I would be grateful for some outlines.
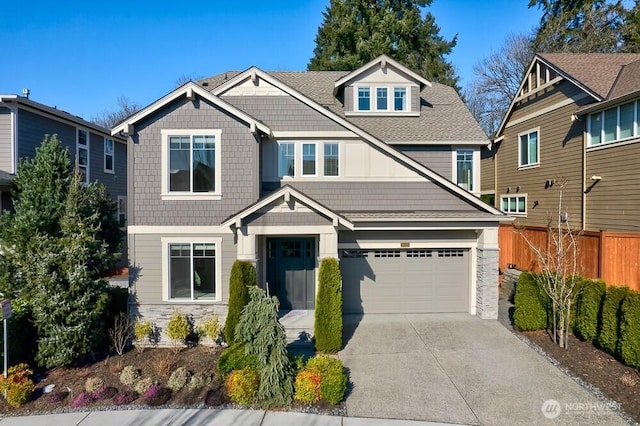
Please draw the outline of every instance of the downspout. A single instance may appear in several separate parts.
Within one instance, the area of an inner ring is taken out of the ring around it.
[[[587,191],[586,182],[587,171],[586,168],[586,152],[587,134],[586,127],[583,131],[582,157],[582,217],[582,221],[581,230],[585,232],[586,226],[586,189]]]

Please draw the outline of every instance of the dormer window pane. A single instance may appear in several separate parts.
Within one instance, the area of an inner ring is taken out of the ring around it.
[[[385,87],[383,88],[377,88],[376,91],[376,109],[379,110],[386,111],[388,108],[388,97],[387,88]]]
[[[361,87],[359,88],[358,89],[358,109],[361,111],[369,111],[371,106],[370,103],[370,88],[368,87]]]
[[[394,110],[397,111],[402,111],[406,110],[406,95],[407,95],[405,87],[396,87],[398,88],[394,88]]]

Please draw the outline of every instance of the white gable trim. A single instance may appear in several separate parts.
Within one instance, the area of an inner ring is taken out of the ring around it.
[[[431,87],[432,83],[423,77],[386,55],[381,55],[363,66],[351,72],[335,82],[335,87],[336,89],[361,74],[376,66],[384,68],[390,65],[405,74],[406,74],[422,86],[427,86]]]
[[[359,136],[365,141],[375,146],[425,177],[430,180],[439,184],[483,211],[487,211],[495,215],[504,216],[504,213],[499,210],[487,205],[474,195],[461,188],[449,180],[441,176],[425,166],[393,148],[386,143],[363,130],[349,121],[332,112],[296,90],[288,86],[256,67],[252,67],[215,89],[212,93],[216,96],[220,95],[231,88],[249,78],[255,72],[258,78],[264,79],[268,83],[282,90],[286,93],[298,100]]]
[[[292,197],[299,201],[310,208],[332,219],[334,226],[340,224],[351,230],[355,229],[353,223],[345,218],[313,200],[290,186],[286,185],[283,187],[242,211],[231,217],[221,223],[221,227],[229,227],[236,224],[236,228],[240,228],[243,219],[265,207],[277,200],[283,198],[284,202],[290,202]]]
[[[270,128],[244,112],[235,107],[192,82],[189,82],[166,95],[129,118],[112,129],[110,134],[116,135],[122,132],[128,132],[129,127],[174,101],[184,96],[188,99],[193,99],[195,94],[219,107],[245,122],[249,124],[250,129],[257,129],[267,135],[271,134]]]

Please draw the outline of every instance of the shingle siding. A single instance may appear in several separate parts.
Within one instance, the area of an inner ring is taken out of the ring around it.
[[[396,145],[395,148],[418,162],[450,180],[452,179],[452,151],[451,146],[446,145],[436,146],[402,145]]]
[[[11,117],[12,117],[10,108],[0,107],[0,170],[10,173],[14,172],[13,168],[12,147],[13,142],[12,133]]]
[[[326,217],[314,212],[271,212],[267,213],[255,213],[246,218],[243,223],[254,226],[305,226],[326,225],[331,222]]]
[[[250,133],[247,125],[231,117],[225,112],[203,100],[194,102],[183,100],[150,117],[142,123],[136,126],[137,140],[134,150],[132,177],[135,203],[133,213],[136,225],[177,226],[217,225],[225,218],[238,211],[257,200],[259,184],[258,175],[258,143],[255,136]],[[205,201],[193,200],[185,201],[161,200],[161,129],[221,129],[220,148],[216,147],[216,155],[221,155],[222,170],[221,183],[222,201]]]

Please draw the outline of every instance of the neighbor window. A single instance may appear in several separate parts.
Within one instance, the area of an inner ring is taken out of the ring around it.
[[[302,156],[303,154],[302,163],[302,174],[303,176],[316,174],[316,144],[302,144]]]
[[[407,108],[407,89],[404,87],[395,87],[394,90],[394,111],[405,111]]]
[[[371,109],[370,94],[370,87],[358,87],[358,111],[368,111]]]
[[[388,89],[385,87],[380,87],[376,89],[376,110],[381,111],[386,111],[388,108]]]
[[[123,228],[126,227],[126,196],[118,196],[117,199],[117,217],[119,225],[119,227]]]
[[[505,195],[501,197],[501,210],[506,213],[523,215],[526,214],[526,195],[521,195],[513,196]]]
[[[593,146],[640,136],[640,109],[637,101],[610,108],[597,113],[590,114],[588,118],[588,145]]]
[[[459,186],[469,191],[473,191],[473,150],[466,149],[456,150],[456,178],[458,186]]]
[[[183,135],[169,135],[169,192],[180,192],[203,193],[216,191],[216,149],[217,139],[215,134],[202,134],[192,135],[187,134]]]
[[[114,144],[113,139],[105,138],[104,141],[104,172],[110,173],[114,173]]]
[[[169,257],[168,271],[169,275],[169,299],[204,300],[216,300],[216,243],[192,243],[186,242],[184,243],[168,243]]]
[[[324,143],[324,176],[339,176],[339,143]]]
[[[537,130],[533,130],[519,135],[519,144],[518,148],[519,152],[519,167],[535,165],[539,164],[539,135]]]
[[[293,177],[295,174],[295,143],[281,143],[278,145],[279,155],[279,177],[289,176]]]
[[[81,177],[81,181],[86,184],[88,184],[90,180],[89,173],[89,134],[86,130],[78,129],[77,132],[76,157],[76,161],[77,169]]]

